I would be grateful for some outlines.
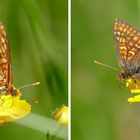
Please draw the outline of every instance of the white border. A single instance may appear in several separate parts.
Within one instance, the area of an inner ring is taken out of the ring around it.
[[[71,0],[68,0],[68,103],[69,111],[69,115],[68,118],[69,116],[68,127],[68,140],[71,140]]]

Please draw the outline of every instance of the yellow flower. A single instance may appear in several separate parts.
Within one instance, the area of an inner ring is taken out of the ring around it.
[[[63,106],[55,110],[52,115],[53,115],[54,119],[60,123],[66,125],[67,127],[68,123],[68,107],[64,105]]]
[[[19,91],[18,91],[19,93],[17,95],[13,96],[11,94],[3,95],[0,96],[0,124],[6,123],[7,122],[14,121],[23,117],[27,115],[31,110],[31,105],[29,104],[24,100],[22,100],[20,99],[21,95]]]
[[[135,81],[131,78],[130,78],[126,80],[126,87],[128,87],[128,89],[129,89],[131,93],[140,93],[140,80],[135,80]],[[135,102],[140,102],[140,95],[136,95],[136,96],[128,98],[128,102],[132,103]]]
[[[130,78],[126,80],[126,87],[128,87],[128,89],[129,89],[131,93],[140,93],[140,80],[135,80],[135,83],[134,80],[131,78]]]

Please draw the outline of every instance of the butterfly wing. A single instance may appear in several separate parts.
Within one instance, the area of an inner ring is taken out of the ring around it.
[[[119,20],[115,20],[114,27],[114,31],[116,47],[119,63],[123,70],[126,70],[130,72],[134,70],[137,70],[140,66],[140,31],[139,31],[125,23],[125,22]]]
[[[12,79],[13,79],[12,77],[11,64],[10,60],[9,47],[8,39],[6,33],[6,31],[4,25],[0,23],[0,87],[4,87],[3,86],[7,89],[10,90],[12,87]]]

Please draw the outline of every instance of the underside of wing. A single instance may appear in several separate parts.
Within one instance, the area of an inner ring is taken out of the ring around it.
[[[134,67],[140,67],[140,52],[139,54],[140,48],[140,31],[137,30],[126,23],[122,21],[118,20],[115,20],[114,27],[114,32],[116,47],[118,57],[119,61],[119,63],[123,69],[132,69]]]
[[[9,49],[9,45],[7,37],[6,32],[4,25],[0,23],[0,87],[4,86],[9,89],[11,89],[12,85],[12,76],[11,67],[10,58]]]

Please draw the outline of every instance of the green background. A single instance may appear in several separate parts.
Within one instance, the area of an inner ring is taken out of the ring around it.
[[[24,99],[29,100],[29,99],[33,100],[34,99],[38,100],[38,104],[31,103],[32,107],[32,112],[45,117],[51,117],[52,112],[58,107],[64,104],[67,105],[67,98],[68,100],[67,91],[67,64],[67,41],[67,1],[63,0],[59,1],[51,0],[38,0],[40,1],[26,0],[17,1],[15,0],[0,1],[0,21],[6,25],[8,37],[10,42],[10,51],[12,63],[12,67],[14,79],[14,86],[18,88],[21,86],[39,81],[40,85],[23,89],[22,91]],[[0,139],[9,140],[9,139],[16,140],[44,140],[46,134],[37,131],[23,126],[15,123],[10,123],[0,127]],[[37,121],[40,122],[40,120]]]
[[[114,19],[117,18],[125,21],[136,28],[140,29],[140,2],[135,0],[79,0],[75,1],[73,0],[72,3],[72,139],[75,140],[140,140],[140,103],[134,104],[129,104],[126,99],[131,96],[131,95],[125,86],[120,88],[121,82],[116,79],[118,72],[96,64],[95,65],[94,60],[97,60],[115,67],[120,70],[118,63],[115,47],[114,39],[113,34],[113,27]]]

